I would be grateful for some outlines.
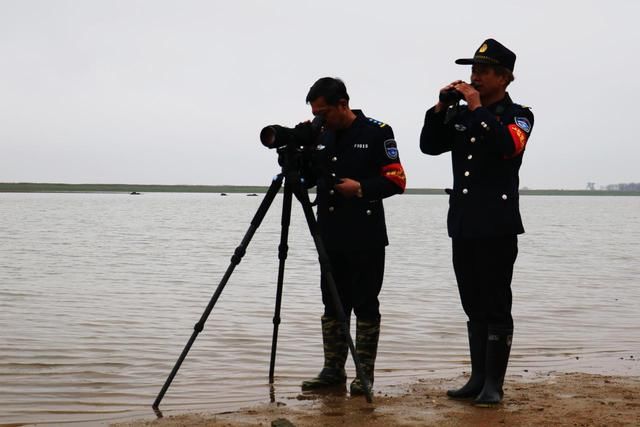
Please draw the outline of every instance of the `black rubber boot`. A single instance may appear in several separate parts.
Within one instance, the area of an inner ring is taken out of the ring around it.
[[[467,383],[461,388],[454,390],[448,390],[447,395],[452,398],[462,399],[471,398],[475,398],[481,391],[484,385],[485,377],[485,363],[487,339],[487,323],[482,323],[469,321],[467,324],[471,363],[471,375]]]
[[[348,344],[340,322],[336,319],[324,316],[323,315],[322,320],[323,345],[324,351],[324,367],[317,376],[310,380],[304,381],[302,384],[303,391],[342,386],[344,388],[346,384],[346,373],[344,367],[348,352]]]
[[[503,385],[509,358],[513,333],[513,328],[497,325],[489,325],[488,330],[486,360],[485,379],[484,386],[474,402],[475,406],[491,406],[500,403],[503,397]]]
[[[375,360],[376,360],[380,329],[380,320],[374,321],[367,321],[358,319],[356,333],[356,352],[365,375],[368,380],[370,387],[373,387],[374,377]],[[365,388],[357,376],[350,385],[350,391],[351,395],[361,395],[365,394]]]

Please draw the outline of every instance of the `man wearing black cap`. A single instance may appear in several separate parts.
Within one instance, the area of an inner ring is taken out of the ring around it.
[[[472,373],[466,385],[459,389],[446,392],[452,398],[474,398],[475,405],[486,406],[499,403],[503,396],[502,386],[508,362],[513,331],[511,282],[514,263],[517,255],[517,235],[524,232],[519,209],[519,182],[518,173],[534,121],[533,115],[528,108],[513,103],[506,90],[513,77],[516,55],[496,40],[487,39],[477,50],[473,58],[456,60],[457,64],[472,65],[470,85],[458,79],[442,89],[438,103],[427,111],[420,139],[420,148],[425,154],[436,155],[451,151],[454,181],[453,188],[445,190],[450,196],[447,223],[449,235],[452,239],[453,263],[463,309],[469,319],[467,323],[471,358]],[[467,105],[457,103],[463,98]]]

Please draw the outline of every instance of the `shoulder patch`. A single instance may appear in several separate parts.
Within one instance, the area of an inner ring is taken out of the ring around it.
[[[531,129],[531,127],[530,123],[527,118],[521,117],[514,117],[514,121],[517,126],[521,129],[527,133],[530,133]]]
[[[396,141],[393,139],[389,139],[385,141],[384,142],[384,146],[387,157],[392,160],[396,160],[398,157],[398,151]]]
[[[377,120],[372,118],[368,118],[369,122],[372,123],[377,126],[381,128],[386,126],[386,124]]]

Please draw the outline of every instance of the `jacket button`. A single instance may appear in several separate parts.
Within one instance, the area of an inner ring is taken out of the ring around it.
[[[481,126],[486,129],[488,126],[484,121],[482,123],[481,121]]]
[[[372,213],[372,211],[368,209],[367,211],[366,209],[366,214],[369,215],[373,214]]]
[[[337,160],[337,157],[333,156],[335,157],[332,157],[331,161],[334,162],[338,161]]]
[[[468,160],[471,160],[473,157],[472,153],[471,155],[470,153],[467,157]]]
[[[470,140],[471,143],[475,143],[476,142],[476,138],[475,137],[471,137]]]
[[[465,171],[464,174],[465,177],[467,177],[471,174],[470,173],[469,171]]]
[[[332,206],[330,206],[328,210],[330,211],[328,212],[333,212],[334,211],[334,207]]]
[[[328,191],[330,192],[329,193],[330,195],[334,195],[335,193],[336,192],[332,189]]]
[[[331,173],[331,176],[335,178],[336,176],[336,174],[335,173]]]
[[[468,189],[464,188],[462,191],[463,194],[468,194]]]
[[[508,200],[506,199],[508,198],[506,194],[502,194],[501,198],[504,200]]]

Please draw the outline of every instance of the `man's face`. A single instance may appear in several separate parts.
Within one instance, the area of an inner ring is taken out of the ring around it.
[[[481,97],[491,96],[502,91],[506,88],[507,79],[504,76],[496,74],[494,68],[489,65],[479,64],[475,64],[472,66],[471,83],[480,94]]]
[[[328,105],[323,95],[310,103],[312,110],[312,114],[315,116],[319,116],[323,117],[325,127],[331,130],[338,130],[345,127],[345,119],[347,116],[349,110],[347,100],[341,99],[338,103],[338,105]]]

